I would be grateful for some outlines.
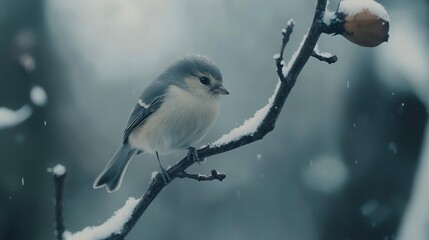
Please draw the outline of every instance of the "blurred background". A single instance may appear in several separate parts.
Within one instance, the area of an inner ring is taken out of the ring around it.
[[[286,53],[288,57],[294,52],[311,23],[316,1],[212,0],[208,1],[74,0],[0,0],[0,240],[54,239],[53,181],[47,169],[60,162],[67,167],[64,209],[66,228],[73,233],[87,226],[101,224],[131,196],[140,197],[147,188],[153,171],[157,169],[156,159],[148,154],[134,157],[120,190],[109,195],[104,189],[92,190],[92,182],[121,144],[123,131],[129,115],[142,90],[166,67],[187,53],[199,53],[207,56],[219,65],[224,75],[224,84],[232,94],[222,98],[220,114],[215,126],[200,144],[212,142],[253,115],[255,111],[265,105],[277,82],[273,55],[278,52],[281,40],[281,31],[289,18],[295,18],[296,26]],[[154,201],[129,235],[128,239],[237,239],[350,240],[429,239],[429,128],[427,131],[429,102],[429,51],[428,46],[429,0],[417,0],[412,3],[397,0],[382,2],[391,16],[390,41],[372,49],[357,46],[338,36],[321,36],[319,49],[337,54],[339,61],[332,66],[311,58],[300,76],[285,105],[275,130],[262,140],[227,153],[211,157],[203,166],[195,165],[189,172],[208,174],[212,168],[227,173],[227,180],[202,183],[186,179],[172,182]],[[162,158],[165,165],[171,165],[184,156],[184,152]],[[331,1],[329,8],[335,10],[339,1]]]

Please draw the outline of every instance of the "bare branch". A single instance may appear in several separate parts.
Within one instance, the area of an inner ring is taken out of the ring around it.
[[[193,179],[199,181],[208,181],[217,180],[222,181],[226,178],[226,174],[217,172],[217,171],[213,169],[211,172],[211,176],[204,175],[200,174],[190,174],[184,171],[181,173],[179,173],[178,178],[186,178]]]

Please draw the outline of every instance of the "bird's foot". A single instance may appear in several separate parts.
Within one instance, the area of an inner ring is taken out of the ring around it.
[[[161,166],[160,167],[160,172],[161,176],[163,179],[164,184],[167,185],[171,182],[171,179],[166,170]]]
[[[198,155],[197,149],[193,147],[189,147],[188,150],[187,156],[188,160],[193,161],[201,165],[204,161],[206,159],[200,159]]]
[[[156,150],[156,155],[160,170],[160,173],[163,179],[164,184],[166,185],[171,182],[171,179],[167,172],[162,166],[159,156],[159,154]]]

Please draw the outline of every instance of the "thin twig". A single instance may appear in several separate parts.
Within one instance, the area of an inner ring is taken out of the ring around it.
[[[338,58],[336,55],[332,55],[326,56],[319,53],[315,51],[314,50],[311,56],[316,58],[317,59],[321,61],[328,62],[326,63],[331,64],[337,62]]]
[[[184,171],[183,172],[178,174],[178,178],[186,178],[193,179],[199,181],[208,181],[217,180],[222,181],[226,178],[226,174],[217,172],[217,171],[213,169],[211,172],[211,176],[204,175],[200,174],[190,174]]]
[[[282,36],[283,34],[282,43],[280,49],[280,53],[277,55],[275,57],[277,69],[277,73],[281,80],[282,82],[284,79],[284,77],[282,72],[282,68],[284,64],[283,60],[284,50],[288,42],[289,42],[290,36],[292,34],[295,23],[294,23],[293,19],[290,19],[287,24],[286,28],[282,29]]]

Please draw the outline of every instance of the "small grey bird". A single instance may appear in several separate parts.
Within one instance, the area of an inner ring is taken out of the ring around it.
[[[218,67],[206,57],[197,55],[192,55],[183,58],[168,68],[151,83],[143,92],[130,116],[129,120],[124,132],[123,144],[94,182],[93,187],[98,188],[106,186],[108,192],[113,192],[119,188],[130,159],[134,153],[144,152],[156,155],[164,181],[168,184],[169,178],[159,159],[159,153],[167,153],[182,149],[189,149],[188,156],[199,162],[196,149],[192,147],[195,143],[202,139],[213,124],[219,112],[218,96],[230,94],[222,84],[222,75]]]

